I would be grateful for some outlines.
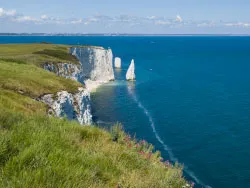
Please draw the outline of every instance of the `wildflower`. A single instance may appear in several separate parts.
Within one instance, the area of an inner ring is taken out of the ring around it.
[[[164,163],[165,166],[169,166],[170,165],[169,160],[166,160]]]
[[[145,153],[146,152],[140,151],[138,151],[139,154],[144,155]]]
[[[149,152],[147,158],[150,159],[152,155],[152,152]]]
[[[130,140],[130,136],[126,136],[124,139],[125,142],[129,142]]]
[[[143,145],[147,142],[144,140],[142,140],[141,143]]]

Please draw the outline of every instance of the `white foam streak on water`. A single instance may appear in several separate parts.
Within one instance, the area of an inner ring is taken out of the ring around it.
[[[171,148],[168,147],[161,138],[156,130],[155,125],[155,124],[151,115],[149,112],[142,104],[138,99],[135,93],[134,92],[133,85],[128,85],[128,91],[132,98],[137,104],[139,108],[143,110],[144,113],[147,117],[150,123],[150,125],[156,138],[158,141],[163,147],[165,151],[167,151],[168,154],[171,161],[176,162],[178,162],[178,160],[174,155],[171,149]],[[191,170],[190,171],[186,165],[184,168],[184,170],[191,178],[195,180],[195,182],[203,187],[207,188],[211,188],[210,186],[206,185],[200,180],[197,177]]]

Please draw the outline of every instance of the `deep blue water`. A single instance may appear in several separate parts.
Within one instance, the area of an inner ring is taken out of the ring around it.
[[[63,44],[82,44],[99,45],[112,48],[114,55],[122,58],[122,70],[115,70],[117,81],[111,83],[101,87],[92,95],[93,113],[95,120],[102,125],[109,125],[118,121],[122,123],[127,131],[132,135],[136,134],[137,138],[144,139],[152,143],[161,151],[164,158],[169,159],[173,162],[177,160],[185,165],[185,176],[197,182],[197,187],[205,186],[218,187],[250,187],[250,52],[250,37],[183,37],[61,37],[0,37],[0,43],[27,43],[44,41]],[[126,70],[132,58],[135,58],[137,81],[133,83],[124,82]]]

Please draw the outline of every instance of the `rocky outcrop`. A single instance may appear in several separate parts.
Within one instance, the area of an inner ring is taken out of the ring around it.
[[[114,64],[115,68],[121,68],[121,58],[117,57],[116,56]]]
[[[90,93],[88,92],[83,88],[79,88],[77,93],[73,94],[66,91],[62,91],[58,92],[55,96],[52,94],[48,94],[41,97],[37,100],[44,102],[49,106],[49,110],[48,111],[50,115],[53,115],[57,117],[66,117],[71,120],[77,120],[80,124],[85,125],[91,125],[92,123],[92,119],[90,101]]]
[[[134,81],[136,78],[135,73],[135,69],[134,60],[132,59],[131,63],[126,74],[126,79],[130,81]]]
[[[112,62],[113,60],[113,56],[111,48],[107,50],[101,47],[73,47],[69,50],[72,55],[75,55],[80,62],[81,66],[81,72],[83,75],[84,80],[89,80],[103,83],[109,81],[114,80],[114,74]]]
[[[70,93],[67,91],[62,91],[58,92],[55,96],[52,94],[48,94],[43,96],[37,99],[49,105],[49,113],[57,117],[63,117],[65,116],[69,119],[78,120],[82,125],[87,124],[88,125],[92,123],[92,119],[90,103],[90,95],[89,91],[96,88],[101,84],[109,81],[114,80],[114,74],[112,62],[113,61],[113,57],[111,49],[107,50],[101,47],[73,47],[68,51],[73,55],[80,61],[79,65],[68,63],[44,63],[43,68],[58,75],[63,77],[72,79],[77,81],[85,85],[87,89],[79,88],[79,91],[75,94]]]
[[[73,64],[69,63],[45,63],[43,66],[44,69],[49,71],[52,72],[53,72],[59,76],[72,79],[77,81],[83,84],[84,83],[83,74],[81,73],[81,69],[80,65]]]

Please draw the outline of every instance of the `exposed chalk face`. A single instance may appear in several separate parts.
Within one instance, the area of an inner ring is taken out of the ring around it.
[[[80,64],[79,65],[68,63],[47,63],[43,65],[43,68],[58,75],[63,77],[72,79],[77,81],[85,85],[86,89],[80,87],[79,90],[76,94],[72,94],[66,91],[61,91],[57,93],[55,98],[53,94],[49,94],[45,95],[38,99],[39,100],[49,105],[49,112],[57,117],[63,117],[65,116],[69,119],[74,119],[78,120],[80,124],[84,125],[86,124],[88,125],[92,123],[92,119],[90,101],[90,95],[89,91],[96,88],[103,83],[107,82],[114,79],[113,62],[113,55],[111,49],[107,50],[101,47],[70,47],[70,53],[75,56],[79,60]]]
[[[59,63],[55,64],[51,63],[47,63],[43,65],[43,68],[48,71],[53,72],[59,76],[72,79],[79,82],[83,84],[84,80],[83,79],[83,73],[82,75],[80,65],[78,65],[67,63]]]
[[[71,54],[76,56],[80,62],[81,66],[81,73],[83,74],[84,80],[89,80],[101,82],[105,82],[109,81],[114,80],[113,61],[113,56],[111,48],[107,50],[101,47],[72,47],[70,50]]]
[[[78,92],[76,94],[72,94],[66,91],[62,91],[57,93],[55,98],[53,94],[48,94],[41,97],[37,100],[44,102],[49,106],[49,111],[52,116],[52,114],[57,117],[62,117],[66,116],[68,119],[73,120],[78,120],[78,122],[82,125],[91,125],[92,123],[92,119],[90,101],[90,93],[88,92],[83,88],[78,88]]]
[[[121,68],[121,58],[117,57],[116,56],[114,64],[115,68]]]
[[[134,81],[136,79],[135,72],[135,67],[134,60],[132,59],[131,63],[127,71],[126,75],[126,79],[130,81]]]

